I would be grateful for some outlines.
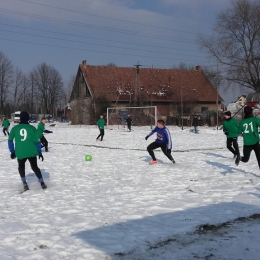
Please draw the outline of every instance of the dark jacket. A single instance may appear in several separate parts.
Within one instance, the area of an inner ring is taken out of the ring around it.
[[[199,125],[199,121],[197,117],[194,117],[192,125],[194,126],[198,126]]]
[[[132,119],[129,117],[127,117],[126,120],[127,124],[132,124]]]

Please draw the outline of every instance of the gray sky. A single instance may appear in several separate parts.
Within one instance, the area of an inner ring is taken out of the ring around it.
[[[204,51],[200,50],[197,41],[197,37],[199,33],[210,35],[216,19],[216,15],[222,10],[227,8],[231,3],[227,0],[113,0],[0,0],[0,50],[11,60],[15,67],[18,67],[27,73],[36,66],[43,62],[52,66],[60,72],[65,83],[76,72],[79,64],[85,59],[89,65],[105,65],[112,62],[119,66],[130,67],[138,63],[146,67],[169,68],[184,63],[190,66],[202,65],[217,69],[216,61],[210,59]],[[236,99],[241,92],[232,90],[227,93],[220,92],[226,104]]]

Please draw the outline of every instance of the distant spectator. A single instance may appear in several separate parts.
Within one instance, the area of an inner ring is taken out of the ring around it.
[[[198,133],[198,130],[199,120],[197,115],[195,115],[193,119],[193,123],[192,124],[194,128],[194,132],[197,133]]]
[[[129,114],[127,118],[126,119],[127,126],[129,131],[131,132],[131,126],[133,121],[130,114]]]

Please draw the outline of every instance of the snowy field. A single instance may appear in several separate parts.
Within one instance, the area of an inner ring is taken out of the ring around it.
[[[169,126],[173,142],[173,156],[177,163],[173,165],[159,149],[155,154],[160,163],[151,166],[147,164],[151,159],[146,150],[147,145],[156,139],[154,134],[147,141],[143,138],[150,132],[150,127],[134,128],[134,132],[128,132],[121,129],[106,129],[103,143],[94,141],[99,132],[96,126],[70,126],[61,123],[53,127],[46,125],[46,129],[55,131],[47,136],[50,148],[48,153],[43,152],[45,160],[38,163],[48,188],[42,191],[27,161],[26,167],[27,179],[30,190],[21,194],[17,192],[23,188],[17,169],[17,160],[11,160],[7,145],[7,137],[0,136],[0,179],[0,260],[39,260],[43,259],[58,260],[106,260],[130,259],[149,260],[219,259],[236,260],[259,260],[260,222],[260,171],[253,153],[248,164],[235,165],[231,154],[225,147],[226,137],[223,133],[212,128],[200,128],[200,134],[191,133],[189,128],[183,130]],[[93,159],[90,163],[84,159],[86,154],[92,155]],[[239,144],[242,149],[242,138],[239,136]]]

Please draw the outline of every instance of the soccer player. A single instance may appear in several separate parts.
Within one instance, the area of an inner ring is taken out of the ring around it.
[[[6,137],[7,133],[9,136],[9,132],[8,129],[10,125],[10,123],[8,119],[4,116],[4,118],[2,124],[3,128],[3,132]]]
[[[38,134],[36,128],[28,123],[29,119],[29,114],[23,110],[20,114],[20,123],[12,128],[8,140],[8,146],[11,153],[11,159],[17,158],[18,164],[18,169],[21,179],[23,183],[24,191],[30,190],[27,184],[25,174],[25,164],[27,160],[29,160],[31,167],[38,179],[42,189],[46,189],[47,187],[44,182],[41,172],[37,164],[37,154],[40,159],[44,160],[43,156],[41,152],[41,146]],[[13,141],[15,139],[15,147]]]
[[[152,161],[149,162],[150,165],[158,163],[158,162],[154,154],[153,150],[160,147],[162,151],[167,157],[168,159],[172,161],[172,163],[175,163],[175,161],[172,156],[171,153],[172,145],[171,136],[169,131],[165,124],[164,120],[161,120],[161,119],[157,121],[157,126],[152,130],[150,134],[148,134],[145,138],[146,140],[152,135],[156,132],[157,133],[157,137],[155,141],[148,146],[147,149],[148,152],[152,158]]]
[[[253,116],[253,109],[250,107],[246,106],[244,109],[244,115],[245,113],[244,119],[240,122],[239,127],[239,134],[242,134],[243,136],[244,147],[243,148],[243,156],[241,157],[241,161],[245,163],[249,161],[250,155],[252,150],[254,150],[258,163],[259,169],[260,167],[260,151],[259,138],[258,127],[260,127],[260,119]]]
[[[44,137],[43,133],[53,133],[52,131],[46,130],[45,129],[46,119],[44,116],[41,121],[38,125],[37,129],[39,136],[42,146],[42,148],[45,147],[45,152],[48,152],[48,142],[46,138]]]
[[[235,160],[235,164],[238,165],[240,161],[240,154],[238,144],[237,142],[239,125],[237,120],[235,118],[231,118],[231,113],[230,111],[226,111],[224,114],[225,119],[223,123],[223,131],[227,138],[226,144],[228,149],[233,153]],[[232,146],[233,144],[233,148]]]
[[[100,141],[103,141],[104,133],[105,123],[105,119],[104,121],[103,115],[100,115],[100,117],[98,121],[97,120],[97,125],[100,131],[100,133],[96,139],[96,143],[99,139],[100,136]]]

